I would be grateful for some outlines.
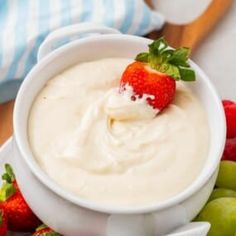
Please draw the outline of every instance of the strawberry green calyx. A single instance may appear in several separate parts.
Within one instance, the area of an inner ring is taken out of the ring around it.
[[[2,179],[5,181],[2,186],[0,190],[0,201],[4,201],[11,197],[17,190],[16,189],[13,183],[15,180],[15,176],[11,166],[9,164],[5,164],[5,172],[2,176]]]
[[[15,180],[15,175],[12,168],[10,164],[5,164],[5,172],[2,176],[2,180],[4,180],[8,183],[13,183]]]
[[[47,228],[49,227],[45,224],[43,224],[39,225],[36,229],[36,232]]]
[[[16,189],[13,184],[6,183],[5,182],[0,190],[0,202],[2,202],[6,200],[12,196],[16,191]]]
[[[176,80],[191,81],[195,81],[196,78],[194,70],[190,66],[188,62],[189,55],[190,53],[190,49],[185,47],[177,48],[179,49],[174,49],[170,48],[164,38],[160,38],[149,45],[149,52],[143,52],[137,55],[135,60],[147,63],[151,68],[156,70],[162,73],[164,73]]]

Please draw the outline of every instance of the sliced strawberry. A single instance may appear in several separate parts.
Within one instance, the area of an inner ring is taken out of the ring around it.
[[[54,231],[46,225],[44,224],[41,225],[37,228],[35,232],[32,236],[61,236],[60,234]]]
[[[195,80],[195,73],[190,67],[187,61],[190,51],[188,48],[171,49],[163,38],[162,38],[155,41],[149,45],[149,52],[139,53],[136,58],[136,62],[134,62],[127,66],[121,78],[120,85],[120,92],[124,92],[128,86],[132,87],[133,91],[133,96],[130,98],[133,100],[141,98],[145,95],[148,104],[152,106],[152,107],[161,111],[171,103],[174,97],[176,89],[176,80],[193,81]]]

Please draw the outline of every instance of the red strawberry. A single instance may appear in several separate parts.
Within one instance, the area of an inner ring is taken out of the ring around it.
[[[222,159],[224,160],[228,160],[235,161],[236,163],[236,138],[231,138],[233,139],[228,139],[227,138],[226,143]]]
[[[234,102],[230,100],[222,100],[223,105],[224,107],[227,106],[234,104]]]
[[[232,101],[228,100],[223,100],[223,104],[226,118],[227,128],[227,138],[232,138],[236,137],[236,103]]]
[[[39,219],[36,217],[25,201],[18,187],[17,183],[15,179],[15,176],[11,167],[8,163],[5,166],[6,172],[7,173],[3,174],[2,178],[5,182],[2,187],[1,189],[0,196],[1,203],[0,204],[4,211],[7,216],[8,222],[7,226],[9,230],[14,231],[19,231],[24,232],[33,231],[40,223]]]
[[[154,71],[149,71],[144,63],[136,61],[129,65],[124,72],[121,79],[122,87],[126,84],[131,85],[136,95],[141,96],[144,94],[152,95],[156,98],[147,98],[148,103],[155,108],[161,110],[167,106],[173,100],[176,88],[176,84],[174,79],[169,76],[165,74]]]
[[[3,209],[0,207],[0,236],[5,236],[7,232],[7,220],[6,215]]]
[[[195,74],[187,62],[190,50],[187,48],[171,49],[163,38],[162,38],[155,41],[149,45],[149,52],[139,53],[136,58],[136,62],[134,62],[127,66],[121,78],[120,85],[120,91],[122,92],[126,90],[126,85],[131,86],[134,93],[131,99],[136,100],[134,99],[140,98],[144,95],[148,95],[147,100],[148,104],[157,109],[161,111],[171,103],[174,98],[176,89],[176,80],[192,81],[195,80]]]
[[[32,236],[60,236],[60,234],[54,231],[50,228],[44,224],[41,225],[37,228],[35,232]]]

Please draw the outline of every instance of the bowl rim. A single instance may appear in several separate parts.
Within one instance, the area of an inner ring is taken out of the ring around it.
[[[205,83],[208,88],[211,95],[215,100],[219,115],[217,117],[219,121],[218,128],[218,134],[221,137],[219,145],[217,147],[217,154],[214,160],[211,164],[205,176],[201,173],[194,181],[192,184],[183,191],[176,195],[168,199],[158,203],[143,206],[133,207],[121,207],[99,204],[82,198],[62,188],[45,173],[34,158],[32,153],[27,152],[26,148],[29,140],[24,140],[20,129],[21,123],[20,121],[22,116],[21,107],[24,106],[23,97],[25,96],[35,74],[46,66],[51,61],[65,53],[70,49],[82,46],[87,43],[95,41],[97,42],[101,40],[113,40],[113,39],[133,42],[133,41],[148,45],[152,40],[146,38],[130,35],[118,34],[116,35],[105,35],[93,36],[73,41],[54,51],[41,60],[29,73],[21,86],[16,99],[13,115],[14,141],[23,159],[32,173],[33,173],[42,184],[57,195],[66,200],[73,203],[78,206],[102,213],[113,214],[140,214],[153,212],[162,210],[178,204],[189,198],[191,196],[204,186],[216,170],[220,160],[221,155],[222,155],[225,142],[226,130],[225,119],[223,107],[219,97],[215,89],[207,75],[192,61],[190,60],[191,65]],[[28,155],[32,156],[30,159]]]

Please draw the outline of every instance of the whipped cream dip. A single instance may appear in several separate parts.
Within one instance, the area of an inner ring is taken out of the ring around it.
[[[43,170],[56,182],[63,188],[82,198],[101,204],[116,206],[131,206],[136,207],[149,205],[165,200],[178,194],[188,187],[200,173],[207,157],[209,142],[209,132],[206,114],[202,105],[193,92],[188,88],[186,83],[177,82],[177,90],[173,103],[156,116],[158,111],[146,104],[147,94],[140,99],[131,100],[132,88],[127,86],[125,93],[119,94],[119,80],[125,68],[132,60],[124,58],[108,58],[95,61],[81,63],[66,70],[62,73],[50,79],[38,95],[31,109],[28,125],[28,137],[34,156]]]

